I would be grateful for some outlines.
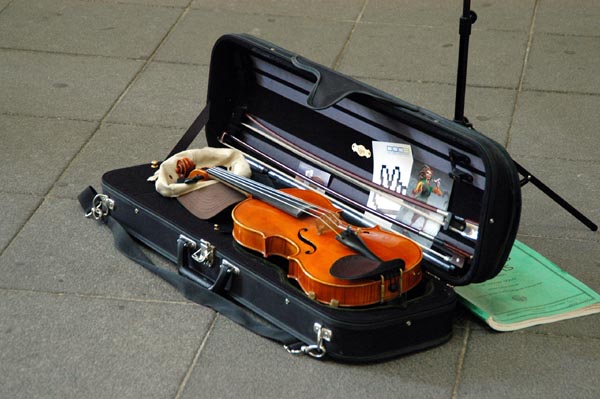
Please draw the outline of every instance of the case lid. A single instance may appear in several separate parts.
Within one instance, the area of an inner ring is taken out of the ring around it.
[[[428,247],[424,252],[424,268],[453,286],[484,281],[498,274],[507,258],[517,233],[521,204],[519,177],[513,161],[502,146],[478,132],[447,119],[423,108],[413,105],[270,43],[248,35],[225,35],[216,42],[212,52],[207,101],[210,106],[210,115],[206,130],[207,140],[210,146],[228,145],[239,149],[275,170],[305,174],[307,169],[322,177],[321,184],[341,202],[359,213],[367,207],[374,173],[384,173],[375,170],[373,154],[378,143],[398,143],[410,149],[413,158],[412,177],[413,184],[426,174],[424,165],[429,166],[434,174],[432,181],[439,180],[448,187],[443,206],[431,206],[429,199],[415,199],[410,184],[395,195],[389,188],[380,188],[385,196],[393,196],[408,206],[396,212],[393,217],[384,211],[376,212],[387,223],[393,220],[393,229],[406,233]],[[412,220],[410,214],[416,206],[425,222]],[[425,229],[426,222],[438,227]]]

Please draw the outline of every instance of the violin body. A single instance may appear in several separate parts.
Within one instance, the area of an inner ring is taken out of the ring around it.
[[[421,279],[422,273],[420,267],[422,252],[419,246],[413,241],[394,233],[384,231],[378,227],[364,228],[350,226],[356,234],[377,257],[383,261],[401,258],[404,262],[403,270],[396,273],[351,281],[335,277],[330,272],[331,266],[339,260],[354,255],[358,255],[356,251],[341,243],[336,237],[339,232],[332,229],[320,218],[307,213],[297,217],[290,215],[263,201],[250,197],[237,205],[232,212],[234,224],[233,237],[242,246],[261,253],[265,257],[276,256],[285,257],[289,261],[288,277],[297,281],[304,292],[313,299],[332,306],[363,306],[390,301],[417,285]],[[338,226],[348,227],[348,224],[340,219],[340,212],[327,198],[313,191],[290,188],[282,191],[322,210],[327,210],[327,221],[335,220]]]

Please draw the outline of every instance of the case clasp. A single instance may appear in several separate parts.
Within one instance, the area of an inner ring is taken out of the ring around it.
[[[209,242],[201,238],[200,242],[199,249],[191,255],[192,259],[198,263],[205,266],[209,267],[213,267],[214,258],[215,246]]]

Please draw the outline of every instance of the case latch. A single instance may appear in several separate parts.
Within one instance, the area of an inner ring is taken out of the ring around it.
[[[459,182],[473,183],[473,176],[467,172],[459,169],[457,166],[466,167],[470,166],[471,160],[468,156],[452,149],[451,148],[449,155],[450,163],[451,161],[452,171],[448,173],[452,179]]]
[[[215,246],[209,242],[205,240],[201,239],[200,242],[199,249],[191,255],[192,259],[201,265],[209,267],[213,267],[214,258]]]

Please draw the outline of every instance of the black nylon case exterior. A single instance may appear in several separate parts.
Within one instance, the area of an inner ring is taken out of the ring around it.
[[[456,296],[451,286],[484,281],[496,275],[502,268],[516,235],[521,203],[518,175],[510,156],[496,143],[475,131],[379,91],[273,45],[247,35],[227,35],[218,40],[212,52],[208,97],[210,113],[206,129],[207,142],[212,146],[222,146],[221,133],[230,132],[292,168],[305,161],[253,135],[241,127],[242,113],[249,112],[290,140],[331,162],[349,168],[351,172],[371,179],[372,160],[361,158],[349,149],[353,143],[370,144],[372,140],[401,142],[411,144],[422,161],[434,164],[439,170],[462,172],[472,177],[473,182],[455,182],[449,210],[479,222],[479,236],[474,242],[447,235],[449,239],[471,252],[472,257],[463,268],[453,272],[446,271],[424,261],[423,268],[427,272],[421,284],[409,292],[404,300],[361,308],[336,308],[313,301],[287,279],[284,267],[249,252],[235,243],[230,234],[231,221],[227,211],[208,221],[196,219],[174,199],[162,197],[146,179],[156,171],[148,164],[111,171],[103,175],[103,192],[116,202],[110,214],[137,239],[170,260],[201,289],[209,289],[218,278],[221,264],[232,265],[238,270],[220,290],[220,294],[246,307],[261,317],[307,344],[316,344],[315,324],[321,325],[331,331],[331,339],[324,343],[329,357],[346,361],[372,361],[385,359],[441,344],[451,338]],[[215,249],[213,261],[208,265],[198,263],[181,243],[181,235],[196,243],[209,242]],[[338,191],[364,203],[369,194],[333,175],[330,184]]]

